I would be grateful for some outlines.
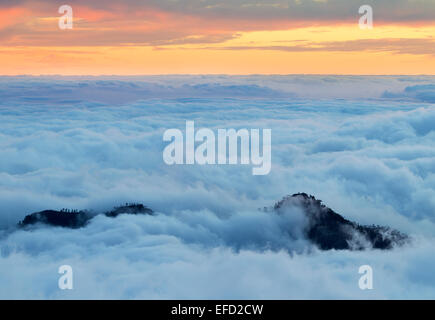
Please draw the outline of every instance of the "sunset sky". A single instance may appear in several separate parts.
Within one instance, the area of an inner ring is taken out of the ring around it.
[[[85,0],[56,1],[0,0],[0,75],[34,74],[93,75],[108,74],[128,75],[149,74],[396,74],[435,74],[435,0],[272,0],[268,1],[240,0],[225,1],[219,0]],[[374,28],[363,30],[359,28],[359,7],[364,4],[371,5],[374,13]],[[73,8],[73,29],[61,30],[58,25],[60,14],[58,8],[66,4]]]

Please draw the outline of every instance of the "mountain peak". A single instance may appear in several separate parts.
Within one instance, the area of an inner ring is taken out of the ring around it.
[[[408,236],[396,230],[383,226],[364,226],[346,219],[335,211],[329,208],[313,196],[305,193],[298,193],[286,196],[273,206],[273,211],[279,214],[288,208],[295,207],[301,209],[303,213],[308,219],[308,223],[304,231],[308,239],[316,245],[322,250],[336,249],[361,250],[369,248],[380,249],[390,249],[397,245],[402,245],[408,241]]]

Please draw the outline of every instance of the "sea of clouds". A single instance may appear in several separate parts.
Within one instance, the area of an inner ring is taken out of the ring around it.
[[[330,76],[215,76],[85,77],[0,77],[0,298],[187,298],[435,298],[435,142],[435,77],[423,76],[384,77]],[[164,130],[171,128],[184,130],[186,121],[193,120],[197,128],[272,128],[272,170],[268,176],[252,176],[251,165],[167,166],[162,159]],[[346,218],[364,224],[388,225],[412,236],[412,244],[389,251],[319,251],[311,247],[300,231],[305,223],[302,215],[295,211],[279,216],[257,210],[272,205],[286,195],[297,192],[312,194]],[[115,218],[98,215],[84,228],[75,230],[42,226],[17,231],[15,226],[26,214],[46,209],[75,208],[101,212],[126,202],[141,202],[157,212],[154,216],[123,215]],[[74,290],[59,290],[57,269],[64,264],[72,265],[74,273]],[[358,267],[367,264],[373,267],[374,290],[359,290]]]

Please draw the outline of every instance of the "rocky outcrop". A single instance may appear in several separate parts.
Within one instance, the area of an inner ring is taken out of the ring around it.
[[[19,226],[22,227],[39,223],[55,226],[71,228],[78,228],[83,227],[97,214],[91,214],[90,211],[82,211],[63,209],[59,211],[55,210],[45,210],[40,212],[36,212],[26,216],[23,221],[19,222]],[[112,210],[105,213],[104,214],[109,217],[116,217],[122,214],[153,214],[152,210],[142,204],[125,204],[127,205],[116,207]]]
[[[56,226],[71,228],[79,228],[85,226],[87,222],[91,219],[91,215],[85,211],[76,211],[63,209],[59,211],[55,210],[45,210],[40,212],[36,212],[26,216],[23,221],[19,222],[19,226],[22,227],[33,224],[40,223]]]
[[[332,249],[341,250],[388,249],[405,244],[409,240],[408,236],[396,230],[383,226],[365,226],[349,220],[327,207],[313,196],[302,193],[297,193],[283,198],[272,207],[266,210],[272,214],[298,214],[295,212],[302,212],[305,222],[304,227],[297,225],[304,237],[321,250],[328,250]],[[27,216],[18,225],[22,227],[38,223],[69,228],[77,228],[84,227],[96,214],[89,211],[73,211],[64,209],[60,211],[49,210],[33,213]],[[117,207],[103,214],[108,217],[114,218],[124,214],[143,215],[153,215],[153,211],[142,204],[127,204]],[[290,226],[282,226],[285,230],[291,233]]]
[[[142,204],[126,204],[126,205],[118,207],[116,207],[112,210],[108,212],[105,213],[106,216],[111,217],[115,217],[121,214],[153,214],[153,210],[147,207]]]
[[[307,238],[322,250],[328,250],[332,249],[343,250],[361,250],[369,248],[380,249],[390,249],[398,245],[402,245],[407,242],[408,236],[396,230],[383,226],[364,226],[346,219],[323,204],[321,200],[317,200],[314,196],[308,195],[304,192],[285,197],[274,205],[273,211],[279,214],[288,207],[299,208],[307,218],[308,223],[304,231]]]

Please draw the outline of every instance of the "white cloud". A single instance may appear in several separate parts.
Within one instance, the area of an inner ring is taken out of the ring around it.
[[[0,227],[12,226],[30,212],[51,208],[87,208],[102,211],[125,202],[142,202],[160,213],[155,217],[124,216],[114,219],[98,217],[87,227],[79,230],[37,228],[31,232],[19,231],[0,235],[0,270],[1,298],[320,298],[434,298],[433,247],[435,232],[435,108],[427,99],[434,77],[325,77],[283,76],[279,77],[171,76],[163,77],[82,79],[30,78],[0,78],[0,90],[7,93],[0,103]],[[415,240],[412,246],[387,252],[323,252],[301,253],[308,244],[296,234],[292,241],[284,231],[304,224],[260,213],[257,208],[271,205],[285,195],[300,191],[310,193],[347,218],[363,223],[388,225],[413,235]],[[272,128],[272,172],[266,176],[253,176],[247,166],[166,166],[162,159],[162,134],[166,128],[184,128],[186,120],[194,120],[197,127],[220,128]],[[70,263],[77,272],[75,289],[68,293],[57,289],[57,267]],[[375,274],[374,290],[370,293],[359,290],[357,269],[361,264],[372,264]],[[287,253],[289,249],[299,252],[291,256]],[[423,99],[416,91],[424,91]],[[385,92],[398,93],[390,97]],[[257,89],[257,96],[249,97]]]

